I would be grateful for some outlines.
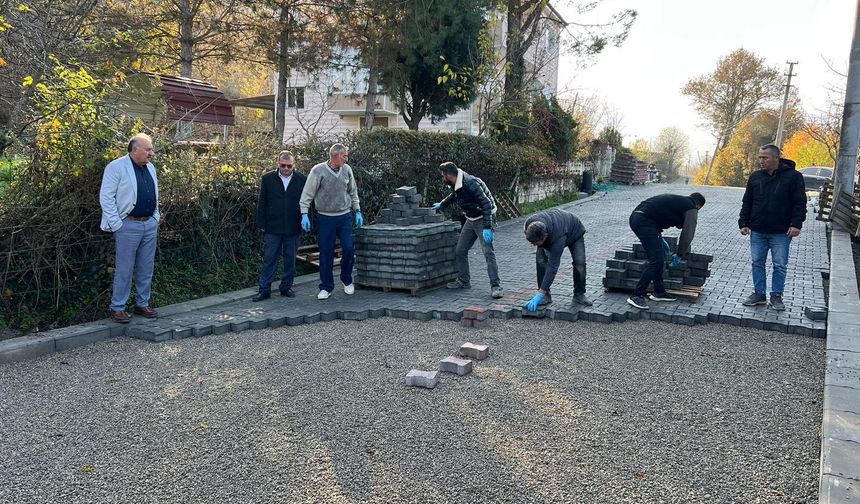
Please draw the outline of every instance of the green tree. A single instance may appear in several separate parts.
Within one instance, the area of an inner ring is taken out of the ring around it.
[[[598,141],[604,144],[610,145],[612,147],[617,150],[621,150],[623,147],[623,135],[616,129],[608,126],[603,128],[598,136]]]
[[[544,150],[558,162],[563,163],[570,161],[578,149],[578,133],[577,124],[572,115],[561,107],[554,96],[548,100],[542,97],[534,101],[531,113],[530,126],[529,144]]]
[[[477,93],[477,82],[468,77],[469,70],[480,65],[479,37],[489,5],[485,0],[437,0],[431,3],[420,0],[405,0],[402,4],[402,16],[399,33],[382,41],[379,49],[380,82],[397,107],[410,130],[417,130],[422,119],[429,116],[440,119],[469,106]]]
[[[719,151],[717,157],[714,161],[711,176],[708,181],[711,185],[743,187],[750,174],[758,168],[758,153],[761,146],[774,141],[780,113],[772,110],[765,110],[745,118],[737,125],[731,138],[726,147]],[[698,183],[704,183],[706,171],[696,178]]]
[[[679,169],[686,159],[689,153],[689,138],[681,129],[674,127],[668,127],[662,129],[655,140],[654,146],[660,161],[665,164],[666,174],[667,178],[671,181],[677,177],[679,173]]]

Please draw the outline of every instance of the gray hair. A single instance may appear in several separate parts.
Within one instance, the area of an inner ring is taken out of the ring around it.
[[[339,143],[335,143],[330,147],[329,152],[329,156],[332,157],[341,153],[342,152],[348,151],[347,147],[344,145]]]
[[[277,160],[282,160],[291,159],[289,158],[295,159],[295,158],[292,152],[288,150],[283,150],[277,155]]]
[[[545,223],[540,221],[536,221],[529,224],[524,231],[527,240],[531,243],[535,243],[546,238],[548,233],[547,228]]]
[[[779,147],[773,144],[768,144],[761,147],[761,150],[765,150],[769,151],[778,158],[782,157],[781,156],[781,151]]]
[[[153,143],[152,138],[148,135],[144,133],[136,133],[129,141],[127,149],[130,154],[135,147],[136,147],[141,140],[149,141],[149,143]]]

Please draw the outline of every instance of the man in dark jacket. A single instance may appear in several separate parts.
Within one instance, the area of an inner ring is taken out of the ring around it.
[[[663,282],[663,271],[665,256],[671,250],[661,235],[664,230],[673,227],[682,229],[676,252],[672,255],[672,266],[677,267],[680,262],[690,251],[690,246],[696,230],[698,211],[705,205],[705,198],[699,192],[687,196],[664,194],[649,198],[640,203],[630,216],[629,225],[644,247],[648,257],[648,264],[642,274],[632,296],[627,299],[628,304],[640,309],[649,309],[646,298],[648,287],[653,281],[655,291],[648,297],[655,301],[673,301],[676,299],[666,292]]]
[[[528,218],[523,226],[527,241],[538,247],[536,257],[537,280],[539,289],[536,295],[523,307],[527,310],[535,312],[538,307],[552,302],[550,289],[559,268],[561,257],[565,248],[569,248],[573,261],[574,301],[585,306],[593,305],[585,295],[586,271],[586,259],[584,239],[585,229],[580,220],[571,213],[557,209],[554,209],[538,213]]]
[[[301,215],[299,203],[306,179],[304,175],[294,171],[296,160],[290,151],[282,151],[277,158],[277,169],[262,176],[257,212],[257,225],[264,233],[264,259],[259,284],[259,293],[252,298],[255,302],[271,298],[271,285],[278,268],[279,257],[283,254],[284,270],[279,289],[282,296],[294,297],[292,289],[295,270],[295,261],[301,234]]]
[[[795,161],[780,158],[780,149],[774,145],[766,145],[759,150],[759,170],[751,174],[748,180],[738,221],[742,236],[750,235],[752,263],[752,274],[755,291],[742,303],[747,306],[767,304],[766,274],[765,267],[768,251],[770,251],[773,267],[770,305],[775,310],[784,312],[785,308],[782,297],[786,276],[788,258],[791,239],[799,235],[807,212],[805,186],[802,174],[795,170]]]
[[[444,209],[456,202],[462,211],[466,219],[461,231],[458,243],[455,248],[458,270],[458,278],[446,286],[451,289],[467,289],[471,287],[468,254],[476,239],[480,238],[487,266],[491,287],[491,297],[500,299],[503,295],[493,246],[496,208],[495,202],[487,186],[480,178],[472,176],[461,170],[451,161],[440,164],[440,171],[445,182],[453,188],[452,192],[440,202],[433,205],[434,210]]]

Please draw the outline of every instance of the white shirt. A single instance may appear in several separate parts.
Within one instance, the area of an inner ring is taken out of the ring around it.
[[[286,191],[290,183],[292,176],[286,177],[282,176],[278,171],[278,175],[282,181],[282,182],[284,186],[284,191]]]

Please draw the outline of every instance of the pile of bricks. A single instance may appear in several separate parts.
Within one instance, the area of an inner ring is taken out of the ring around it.
[[[649,172],[647,163],[638,160],[633,156],[629,154],[619,154],[616,158],[611,167],[610,176],[610,180],[628,185],[643,184],[649,180]]]
[[[473,368],[473,360],[485,360],[489,355],[489,347],[485,345],[478,345],[467,342],[460,347],[458,356],[450,356],[441,360],[439,366],[439,370],[429,371],[425,371],[414,369],[409,371],[406,376],[405,382],[407,386],[432,389],[440,382],[440,372],[446,372],[462,376],[466,375],[472,372]]]
[[[468,307],[463,311],[463,315],[460,321],[460,326],[481,329],[487,328],[489,324],[488,316],[489,312],[487,308],[483,307]]]
[[[405,186],[397,189],[395,193],[389,196],[388,206],[380,211],[376,219],[375,224],[388,224],[398,226],[405,226],[445,222],[444,215],[438,214],[432,207],[420,207],[423,199],[414,186]]]
[[[387,218],[397,223],[369,225],[357,230],[355,234],[356,251],[355,274],[355,283],[360,286],[377,288],[410,290],[411,294],[447,283],[457,277],[456,261],[453,250],[459,236],[460,224],[450,221],[444,221],[442,215],[429,215],[404,217],[405,213],[427,210],[433,212],[432,208],[425,209],[419,208],[420,198],[413,187],[401,187],[391,197],[392,205],[399,210],[388,209]],[[433,222],[424,222],[431,216]],[[393,212],[397,212],[397,217],[392,217]]]
[[[646,267],[648,263],[647,255],[643,246],[639,243],[635,243],[632,248],[617,250],[614,259],[608,259],[606,271],[603,284],[605,288],[624,290],[633,290]],[[713,261],[713,256],[693,253],[689,253],[677,268],[664,268],[663,277],[665,288],[671,290],[682,290],[687,287],[702,287],[710,274],[709,264]],[[677,247],[677,237],[665,237],[673,252]]]

